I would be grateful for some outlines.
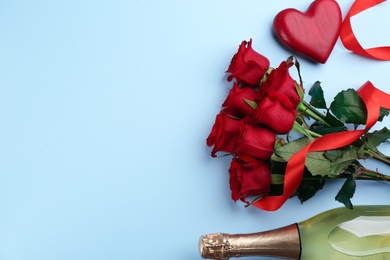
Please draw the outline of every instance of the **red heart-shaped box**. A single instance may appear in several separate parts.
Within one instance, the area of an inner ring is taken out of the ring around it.
[[[295,52],[321,63],[325,63],[330,55],[338,38],[340,32],[342,21],[342,16],[340,8],[337,2],[333,0],[316,0],[311,4],[306,12],[301,12],[295,9],[290,8],[282,11],[275,16],[273,24],[275,34],[283,44]]]

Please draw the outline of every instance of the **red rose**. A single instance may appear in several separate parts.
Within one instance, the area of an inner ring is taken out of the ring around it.
[[[254,101],[256,92],[255,90],[249,87],[242,87],[241,89],[235,81],[233,87],[230,91],[226,99],[222,105],[222,107],[228,109],[230,113],[234,116],[239,118],[243,118],[248,115],[254,112],[255,110],[244,100],[247,100]]]
[[[255,112],[251,114],[251,118],[252,122],[260,124],[266,125],[271,128],[276,132],[280,134],[285,134],[289,132],[292,128],[296,117],[296,109],[291,103],[288,97],[278,92],[271,90],[266,98],[262,99],[257,108]]]
[[[243,83],[251,86],[255,86],[259,84],[263,76],[268,69],[270,64],[269,60],[265,57],[258,53],[252,49],[252,40],[248,41],[243,41],[239,47],[238,52],[234,55],[228,68],[227,72],[231,73],[227,79],[230,82],[234,77],[239,84]]]
[[[301,100],[301,99],[297,91],[297,85],[294,79],[290,76],[288,68],[292,66],[292,61],[287,67],[287,62],[283,61],[278,68],[274,69],[267,78],[267,80],[259,87],[258,94],[258,99],[260,100],[264,98],[268,95],[267,93],[271,90],[273,90],[288,97],[293,107],[297,107]]]
[[[216,117],[216,119],[210,134],[207,139],[207,144],[209,147],[214,146],[211,153],[211,157],[216,157],[216,152],[220,151],[224,151],[229,153],[233,153],[235,148],[235,142],[238,136],[239,129],[240,125],[240,120],[236,120],[231,117],[229,117],[226,110],[222,110]]]
[[[237,140],[235,152],[239,157],[242,155],[246,156],[247,155],[260,159],[268,159],[272,155],[274,147],[276,136],[275,132],[266,126],[256,125],[253,124],[244,119],[241,122],[239,132],[239,136]]]
[[[265,195],[269,190],[271,183],[271,177],[270,170],[269,166],[265,160],[254,160],[249,163],[245,162],[238,158],[233,158],[229,169],[231,196],[234,201],[240,199],[244,202],[247,202],[246,199],[247,196],[252,196]]]

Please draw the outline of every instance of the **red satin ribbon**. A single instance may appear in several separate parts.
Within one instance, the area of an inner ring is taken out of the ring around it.
[[[357,140],[376,123],[380,112],[380,106],[390,110],[390,95],[374,87],[372,83],[368,81],[357,91],[367,107],[367,118],[366,125],[364,130],[357,130],[328,134],[317,139],[292,156],[288,162],[285,177],[283,195],[279,196],[266,196],[252,205],[264,210],[274,211],[280,208],[295,191],[297,189],[301,182],[303,174],[306,156],[308,152],[315,152],[336,149],[346,146]]]
[[[340,39],[343,44],[345,48],[356,53],[366,57],[382,60],[390,60],[390,46],[383,46],[365,49],[360,45],[353,32],[350,19],[353,16],[365,10],[385,1],[386,0],[356,0],[353,4],[345,18],[342,24],[340,35]]]

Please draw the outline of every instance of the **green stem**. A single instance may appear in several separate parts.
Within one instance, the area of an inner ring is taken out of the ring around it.
[[[298,133],[300,133],[310,138],[318,138],[322,136],[322,135],[319,134],[304,127],[300,124],[298,122],[294,121],[294,124],[292,130]]]
[[[390,157],[384,155],[379,152],[374,151],[365,146],[364,149],[364,154],[366,157],[374,159],[379,161],[389,166],[390,166]],[[323,136],[321,135],[302,126],[302,125],[295,121],[292,130],[298,133],[300,133],[304,135],[309,138],[319,138]],[[358,159],[362,159],[364,158],[360,158]]]
[[[379,172],[371,170],[364,168],[362,168],[361,172],[355,175],[356,179],[367,180],[383,180],[389,182],[390,182],[390,176],[388,175],[383,174]],[[340,174],[333,178],[332,177],[322,176],[306,176],[302,178],[302,181],[317,180],[326,180],[339,179],[346,178],[351,174]]]
[[[306,129],[296,121],[295,120],[293,126],[292,130],[296,132],[304,135],[308,137],[310,137],[309,133],[305,130],[308,130]]]
[[[319,117],[325,119],[326,117],[325,115],[316,109],[309,103],[303,100],[302,101],[302,102],[305,106]]]
[[[299,111],[303,113],[307,116],[315,120],[320,121],[327,125],[328,126],[330,126],[330,124],[326,122],[325,115],[320,112],[308,103],[306,101],[302,101],[298,106],[298,111]],[[364,151],[365,156],[369,157],[384,163],[389,166],[390,166],[390,157],[384,155],[378,152],[372,150],[366,147],[365,146]],[[317,138],[321,137],[322,135],[303,127],[303,126],[296,122],[295,121],[293,128],[293,130],[299,133],[303,134],[308,137],[312,137]]]
[[[390,158],[372,150],[366,147],[365,146],[365,151],[364,149],[365,154],[367,157],[375,159],[384,163],[389,166],[390,166]]]
[[[307,116],[317,121],[319,121],[323,123],[328,126],[330,126],[330,125],[325,119],[325,115],[320,112],[308,103],[307,102],[303,100],[298,106],[298,111],[302,112],[303,113]]]
[[[361,173],[357,175],[357,178],[365,179],[378,180],[382,180],[390,182],[390,176],[388,175],[383,174],[377,171],[370,170],[363,167]],[[362,178],[360,177],[361,175],[362,177]]]

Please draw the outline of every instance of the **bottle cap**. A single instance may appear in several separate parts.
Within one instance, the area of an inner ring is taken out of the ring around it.
[[[214,234],[210,234],[201,236],[199,240],[199,248],[200,254],[203,258],[208,259],[226,260],[229,259],[228,253],[231,248],[230,244],[227,238],[225,238],[227,234],[225,233],[216,233]]]

